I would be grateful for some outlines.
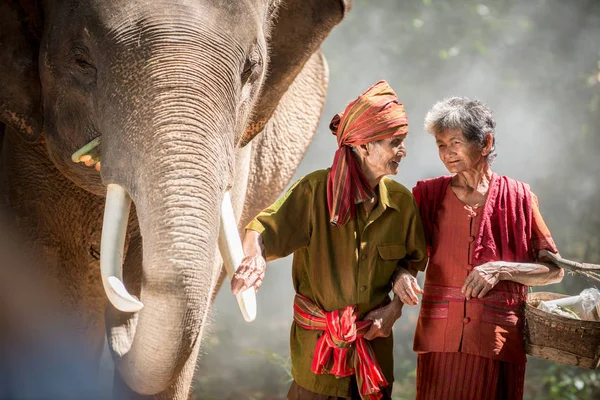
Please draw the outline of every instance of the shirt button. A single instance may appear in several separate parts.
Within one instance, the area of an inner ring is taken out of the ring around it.
[[[474,236],[470,236],[469,241],[470,243],[471,241],[471,243],[475,241],[475,237]]]
[[[360,291],[364,291],[368,288],[364,285],[360,286]]]
[[[470,318],[469,317],[465,317],[463,320],[463,321],[464,324],[468,324],[470,322]]]
[[[363,261],[367,259],[367,254],[362,254],[361,256],[361,260],[363,260]]]

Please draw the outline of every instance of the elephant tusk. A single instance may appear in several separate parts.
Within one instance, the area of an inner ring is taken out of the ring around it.
[[[244,255],[242,246],[233,209],[229,192],[225,192],[221,207],[218,244],[225,268],[230,280],[239,266]],[[254,288],[252,287],[245,291],[236,295],[237,301],[245,321],[250,322],[254,321],[256,317],[257,311],[255,292]]]
[[[116,184],[108,184],[107,191],[102,232],[100,254],[100,263],[103,286],[107,296],[112,305],[117,309],[123,312],[135,312],[139,311],[143,308],[143,304],[138,300],[128,293],[122,281],[123,252],[131,203],[131,199],[125,190],[120,186]]]

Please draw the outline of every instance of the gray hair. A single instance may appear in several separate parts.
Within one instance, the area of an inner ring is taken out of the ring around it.
[[[479,149],[482,149],[486,143],[488,133],[491,133],[493,138],[492,147],[490,153],[486,156],[488,164],[492,163],[496,157],[495,148],[495,131],[496,123],[489,108],[481,100],[472,100],[465,97],[452,97],[436,103],[427,113],[424,124],[426,131],[433,135],[438,134],[450,129],[456,129],[460,130],[469,142],[476,143]]]

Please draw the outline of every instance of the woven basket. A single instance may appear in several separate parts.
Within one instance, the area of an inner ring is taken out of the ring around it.
[[[600,322],[577,320],[551,314],[536,308],[540,301],[544,301],[567,297],[565,295],[547,292],[529,293],[527,302],[524,308],[525,321],[524,332],[526,353],[532,356],[564,364],[592,369],[596,369],[600,363]]]

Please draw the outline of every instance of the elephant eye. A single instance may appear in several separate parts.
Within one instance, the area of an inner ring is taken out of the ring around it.
[[[87,73],[95,73],[96,69],[92,64],[90,60],[88,51],[86,47],[79,45],[74,45],[71,49],[71,58],[74,64],[78,66],[81,70]]]
[[[249,61],[248,59],[247,59],[244,65],[243,70],[241,76],[242,82],[245,83],[248,79],[252,71],[252,65]]]
[[[261,54],[259,50],[257,45],[255,44],[252,49],[248,54],[241,74],[241,80],[243,85],[247,84],[247,83],[256,79],[259,75],[261,70],[262,62]]]
[[[250,57],[246,59],[241,76],[242,84],[246,84],[247,83],[258,68],[258,67],[257,63],[252,61]]]
[[[95,68],[85,60],[80,58],[76,58],[78,59],[75,59],[75,62],[79,67],[83,69],[86,69]]]

